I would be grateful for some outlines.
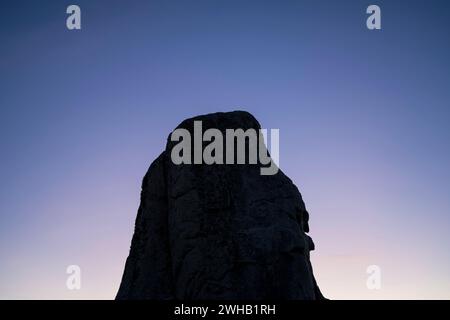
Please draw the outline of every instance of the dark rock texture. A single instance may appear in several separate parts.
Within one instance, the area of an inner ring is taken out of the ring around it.
[[[117,299],[205,299],[323,299],[314,278],[308,253],[314,249],[312,239],[304,233],[309,231],[308,222],[308,213],[299,191],[289,178],[280,171],[274,175],[260,175],[259,165],[174,165],[170,159],[171,149],[175,143],[168,140],[166,150],[153,162],[143,180],[140,206],[138,212],[129,256],[127,260]],[[192,131],[194,120],[203,120],[203,130],[217,128],[223,131],[227,128],[261,128],[253,116],[246,112],[237,111],[226,113],[216,113],[186,120],[178,126]]]

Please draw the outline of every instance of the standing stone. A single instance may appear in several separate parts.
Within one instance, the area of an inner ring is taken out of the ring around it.
[[[279,170],[276,175],[260,175],[260,165],[204,165],[174,165],[170,159],[171,150],[175,144],[168,139],[166,148],[152,164],[143,180],[140,205],[135,224],[135,230],[117,299],[178,299],[183,300],[204,299],[323,299],[314,277],[309,257],[309,252],[315,248],[312,239],[305,233],[309,231],[308,221],[309,217],[300,193],[292,181]],[[217,128],[225,134],[225,129],[260,129],[260,125],[252,115],[246,112],[237,111],[226,113],[216,113],[185,120],[177,127],[188,129],[193,136],[193,122],[201,119],[204,131],[209,128]]]

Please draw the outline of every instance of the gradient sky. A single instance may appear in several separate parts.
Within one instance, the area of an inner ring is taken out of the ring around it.
[[[448,1],[251,1],[247,0],[121,1],[111,0],[37,1],[6,0],[0,2],[0,299],[112,299],[117,291],[128,252],[138,206],[141,180],[153,159],[159,155],[171,130],[187,117],[211,112],[241,109],[251,112],[265,128],[280,128],[280,166],[299,188],[311,215],[310,228],[317,250],[311,254],[317,281],[326,296],[333,299],[450,299],[450,170],[450,26]],[[82,12],[82,31],[68,31],[65,26],[67,5],[78,4]],[[366,7],[377,3],[382,9],[382,31],[369,31],[366,27]],[[66,290],[66,266],[77,263],[82,269],[82,288],[78,291]],[[382,273],[381,290],[366,289],[366,267],[379,264]]]

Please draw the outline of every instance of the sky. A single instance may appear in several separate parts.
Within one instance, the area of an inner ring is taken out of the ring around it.
[[[310,215],[310,233],[317,247],[311,256],[315,275],[324,296],[333,299],[450,299],[450,169],[450,76],[449,1],[323,1],[179,0],[129,1],[107,0],[41,1],[3,0],[0,4],[0,299],[113,299],[118,290],[133,231],[143,177],[151,163],[164,148],[167,135],[185,118],[218,111],[245,110],[251,112],[265,128],[280,129],[280,167],[300,189]],[[81,7],[81,30],[66,29],[66,7],[73,3]],[[381,30],[366,29],[366,7],[376,3],[381,9]],[[68,265],[81,267],[81,290],[69,290],[66,286]],[[377,265],[381,272],[379,290],[367,288],[369,265]]]

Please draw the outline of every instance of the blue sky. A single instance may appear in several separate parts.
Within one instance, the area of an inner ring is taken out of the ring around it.
[[[1,149],[0,186],[0,298],[97,298],[112,299],[117,291],[131,239],[138,204],[141,180],[152,160],[163,150],[168,133],[185,118],[205,113],[241,109],[251,112],[265,128],[280,128],[280,168],[298,185],[311,216],[311,233],[317,249],[312,258],[319,285],[328,298],[450,298],[449,266],[450,180],[450,126],[450,79],[449,4],[445,1],[223,1],[18,1],[0,2],[0,145]],[[71,264],[79,264],[84,278],[81,291],[67,291],[65,268]],[[366,7],[378,3],[382,12],[382,30],[370,31],[366,28]],[[82,30],[66,30],[66,8],[70,4],[79,4],[82,14]],[[378,264],[382,271],[382,290],[371,291],[366,288],[366,266]]]

